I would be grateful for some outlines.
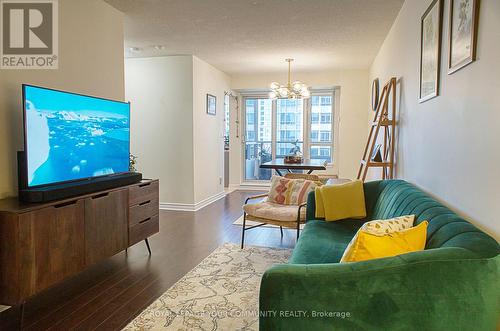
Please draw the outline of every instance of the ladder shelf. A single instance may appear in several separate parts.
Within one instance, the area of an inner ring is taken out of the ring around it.
[[[374,121],[371,124],[369,134],[360,165],[357,178],[365,181],[368,173],[369,168],[382,168],[382,179],[394,179],[395,144],[396,112],[396,78],[394,77],[387,82],[382,91],[378,105],[375,111]],[[380,151],[382,160],[374,161],[373,156],[375,148],[380,143]]]

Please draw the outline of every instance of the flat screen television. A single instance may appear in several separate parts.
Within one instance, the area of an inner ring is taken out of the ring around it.
[[[78,181],[128,172],[129,168],[130,138],[130,104],[122,102],[88,96],[29,85],[23,85],[24,131],[24,149],[25,177],[24,182],[27,188],[40,187],[67,182]]]

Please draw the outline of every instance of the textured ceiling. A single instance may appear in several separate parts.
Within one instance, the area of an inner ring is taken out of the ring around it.
[[[373,60],[401,7],[404,0],[104,0],[125,14],[125,57],[140,57],[187,54],[195,55],[229,74],[274,72],[286,70],[285,57],[295,57],[294,71],[321,71],[331,69],[367,68]],[[142,50],[138,52],[130,52],[129,47],[138,47]],[[162,45],[164,49],[156,49],[153,45]]]

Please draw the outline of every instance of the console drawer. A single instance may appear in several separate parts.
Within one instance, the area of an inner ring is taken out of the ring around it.
[[[150,236],[154,234],[159,232],[159,217],[160,216],[156,215],[145,219],[141,221],[137,224],[129,228],[129,246],[130,246],[140,241],[144,240]]]
[[[147,200],[131,207],[129,213],[129,226],[133,226],[150,217],[157,215],[159,212],[159,201],[157,197],[152,200]]]
[[[159,189],[159,181],[151,181],[149,182],[143,183],[133,186],[129,188],[129,206],[133,206],[146,201],[151,200],[158,199]]]

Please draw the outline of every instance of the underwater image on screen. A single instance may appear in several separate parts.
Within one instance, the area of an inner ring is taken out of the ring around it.
[[[129,104],[29,86],[25,86],[24,94],[25,98],[26,144],[28,179],[28,186],[35,186],[129,171],[129,147],[130,109]]]

